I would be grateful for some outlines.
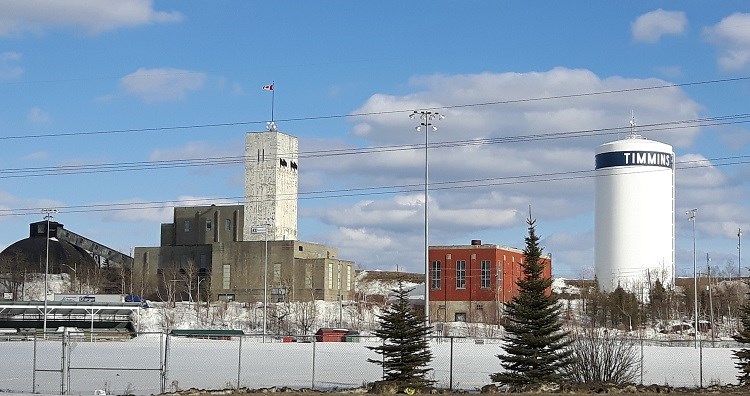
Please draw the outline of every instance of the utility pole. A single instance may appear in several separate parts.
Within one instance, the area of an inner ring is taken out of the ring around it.
[[[741,278],[741,239],[742,233],[741,228],[738,228],[738,234],[737,232],[738,242],[738,278],[742,279]]]
[[[715,340],[714,318],[712,298],[711,272],[710,263],[711,260],[707,252],[706,258],[707,256],[707,275],[708,281],[709,303],[710,324],[711,326],[712,346],[714,346]]]
[[[695,346],[697,349],[698,339],[698,310],[697,287],[697,275],[696,258],[695,225],[697,209],[693,208],[685,213],[689,216],[688,220],[692,222],[693,246],[693,256],[694,278],[694,336],[695,334],[694,340]]]
[[[43,318],[43,338],[46,339],[47,325],[48,308],[47,303],[49,269],[49,252],[50,230],[50,221],[53,217],[52,214],[57,213],[57,209],[47,208],[49,209],[42,209],[42,213],[45,215],[44,218],[46,221],[46,248],[45,271],[44,284],[43,299],[44,297],[43,304],[44,313]]]

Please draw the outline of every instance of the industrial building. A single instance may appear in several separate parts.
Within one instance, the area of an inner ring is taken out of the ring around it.
[[[24,285],[27,279],[27,274],[44,274],[47,269],[50,274],[68,273],[74,287],[83,283],[98,285],[103,293],[122,293],[121,286],[122,269],[129,269],[133,262],[132,257],[65,228],[63,224],[55,221],[40,221],[29,224],[29,237],[13,243],[0,253],[0,273],[5,274],[0,285],[4,300],[19,300],[24,298]]]
[[[156,294],[163,300],[185,300],[262,302],[267,292],[269,302],[349,299],[353,292],[354,262],[339,259],[337,249],[324,245],[294,240],[270,240],[271,230],[255,233],[262,238],[268,235],[268,241],[242,241],[244,212],[244,205],[180,207],[174,209],[174,222],[161,225],[161,245],[157,247],[135,247],[133,274],[134,292],[149,296]],[[264,278],[264,268],[268,274]]]
[[[674,153],[671,146],[641,137],[633,133],[625,139],[603,144],[597,149],[595,158],[596,178],[595,221],[595,272],[600,288],[605,291],[611,291],[620,286],[631,291],[649,288],[657,279],[665,285],[674,285],[675,245],[675,194]]]
[[[133,274],[135,289],[147,295],[157,293],[161,299],[190,298],[188,299],[258,302],[268,298],[268,302],[350,299],[354,288],[354,262],[339,259],[337,249],[323,245],[297,240],[298,142],[296,138],[274,130],[263,132],[246,133],[245,158],[245,204],[175,207],[173,221],[162,225],[160,247],[135,247]]]
[[[497,323],[502,314],[504,305],[519,293],[517,281],[524,277],[522,266],[524,255],[522,250],[490,244],[484,244],[479,240],[471,240],[471,245],[430,246],[429,253],[430,271],[429,275],[430,285],[429,291],[430,315],[436,322],[457,321],[489,323]],[[551,256],[542,256],[543,277],[551,278]]]

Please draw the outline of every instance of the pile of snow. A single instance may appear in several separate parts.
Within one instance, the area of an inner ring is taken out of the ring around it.
[[[552,285],[551,287],[553,292],[559,295],[561,294],[576,295],[580,295],[580,289],[575,286],[567,284],[567,278],[556,278],[552,280]]]

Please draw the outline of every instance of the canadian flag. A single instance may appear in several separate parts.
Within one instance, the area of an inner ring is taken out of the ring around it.
[[[267,85],[263,86],[263,90],[267,90],[272,91],[274,90],[274,86],[272,83],[271,85]]]

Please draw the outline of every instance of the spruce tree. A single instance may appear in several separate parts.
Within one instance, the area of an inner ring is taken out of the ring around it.
[[[433,381],[426,378],[427,373],[432,370],[426,366],[431,362],[432,357],[427,338],[431,332],[429,327],[424,323],[423,318],[417,315],[412,309],[409,303],[408,294],[412,289],[405,289],[403,281],[399,279],[398,288],[392,290],[396,297],[395,302],[387,308],[383,314],[378,317],[380,328],[373,333],[384,341],[380,346],[367,348],[376,352],[382,356],[382,360],[367,359],[368,361],[382,366],[384,374],[384,381],[395,385],[401,390],[408,388],[419,390],[432,385]]]
[[[549,294],[552,280],[543,276],[544,265],[541,258],[542,252],[535,229],[535,222],[530,215],[527,220],[528,234],[525,239],[524,259],[522,265],[524,277],[518,280],[519,294],[510,301],[506,308],[506,320],[504,342],[503,348],[505,353],[497,355],[505,371],[489,375],[493,381],[508,385],[514,389],[522,389],[527,386],[561,382],[561,371],[572,362],[568,332],[563,331],[560,316],[560,306],[556,298]]]
[[[733,352],[734,358],[736,361],[735,366],[739,371],[740,373],[737,378],[741,386],[746,386],[750,385],[750,349],[746,348],[742,348]],[[746,344],[750,343],[750,290],[747,294],[746,300],[739,313],[742,325],[742,328],[739,333],[733,336],[734,340],[740,343]]]

